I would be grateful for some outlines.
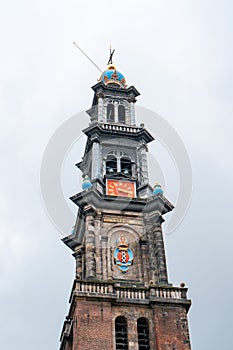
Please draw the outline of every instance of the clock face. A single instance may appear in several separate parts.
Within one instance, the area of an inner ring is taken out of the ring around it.
[[[126,181],[121,181],[117,180],[107,179],[106,181],[107,195],[114,196],[127,197],[131,198],[135,198],[136,196],[136,189],[135,184],[134,182]]]

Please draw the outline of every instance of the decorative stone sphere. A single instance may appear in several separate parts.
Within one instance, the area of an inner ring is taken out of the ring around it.
[[[82,185],[82,189],[85,190],[90,189],[88,188],[92,187],[92,184],[89,177],[86,175],[84,178]]]
[[[155,183],[154,190],[153,191],[153,195],[156,195],[160,193],[163,194],[163,191],[160,184],[159,183]]]
[[[109,65],[107,70],[103,72],[100,78],[100,82],[101,81],[106,85],[112,84],[116,84],[120,86],[118,87],[125,88],[126,88],[126,81],[124,76],[123,75],[123,74],[116,70],[116,67],[112,64],[110,65]]]

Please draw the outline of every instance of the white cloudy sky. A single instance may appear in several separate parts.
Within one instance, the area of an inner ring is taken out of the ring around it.
[[[190,290],[188,295],[194,300],[189,316],[193,349],[212,350],[227,349],[232,342],[232,231],[231,202],[233,169],[231,152],[232,148],[232,88],[233,74],[232,21],[233,5],[230,0],[124,1],[35,1],[23,0],[19,2],[9,0],[1,5],[0,35],[1,39],[0,91],[1,125],[1,161],[0,202],[1,213],[0,260],[0,291],[1,315],[0,332],[2,348],[9,350],[28,350],[42,350],[58,349],[60,331],[68,306],[67,302],[74,274],[74,262],[69,250],[60,242],[60,235],[47,218],[40,196],[39,177],[41,159],[46,145],[54,131],[68,118],[90,106],[92,98],[91,86],[95,83],[100,73],[71,45],[74,40],[104,69],[106,63],[110,40],[116,49],[116,63],[120,70],[125,73],[128,83],[135,85],[141,93],[138,103],[159,113],[173,125],[183,140],[191,158],[194,178],[193,196],[189,211],[180,227],[171,235],[165,236],[170,279],[175,285],[185,281]],[[75,171],[73,166],[70,170],[70,183],[75,182]]]

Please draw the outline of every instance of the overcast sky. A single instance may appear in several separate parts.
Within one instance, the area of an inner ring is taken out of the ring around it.
[[[232,132],[233,30],[232,26],[233,3],[229,0],[114,1],[83,1],[23,0],[19,2],[9,0],[1,5],[1,62],[0,66],[1,152],[0,206],[1,212],[0,235],[0,329],[1,347],[7,350],[45,350],[58,349],[61,327],[68,308],[68,299],[74,275],[74,262],[70,251],[60,240],[60,234],[53,226],[45,213],[40,194],[39,177],[41,161],[45,147],[55,130],[71,116],[90,107],[93,95],[90,87],[96,83],[99,73],[71,43],[75,41],[104,69],[108,56],[109,42],[116,49],[115,64],[125,74],[128,84],[133,84],[141,93],[137,104],[151,109],[161,115],[176,129],[183,141],[191,159],[193,171],[193,194],[188,213],[179,228],[172,234],[165,237],[170,281],[178,286],[183,280],[189,288],[189,296],[193,302],[189,315],[192,349],[203,350],[229,349],[232,339],[232,294],[233,290],[232,271],[232,200],[233,174],[232,155],[233,141]],[[70,195],[78,191],[78,173],[73,164],[80,160],[80,151],[64,163],[66,176],[64,180],[64,192]]]

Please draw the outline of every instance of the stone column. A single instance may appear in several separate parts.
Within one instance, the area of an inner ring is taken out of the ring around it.
[[[112,280],[112,257],[113,259],[111,252],[111,247],[109,246],[107,246],[106,250],[107,248],[107,278],[108,280]]]
[[[96,243],[96,275],[97,279],[101,280],[102,278],[102,274],[101,265],[102,267],[101,260],[101,243],[100,239],[101,231],[101,219],[102,215],[101,212],[97,212],[97,214],[95,218],[95,225]]]
[[[96,271],[95,250],[95,234],[94,219],[93,215],[87,215],[86,218],[86,229],[85,250],[85,258],[86,274],[86,278],[95,278],[96,276]]]
[[[107,245],[108,237],[104,236],[102,238],[102,277],[105,282],[107,279]]]
[[[109,260],[108,264],[109,268],[109,273],[108,280],[112,280],[113,278],[113,272],[114,256],[114,248],[112,247],[107,248],[109,249]]]
[[[101,122],[105,122],[106,120],[106,116],[104,116],[104,110],[103,97],[101,96],[99,96],[98,101],[98,121]]]
[[[162,229],[161,225],[163,221],[162,217],[159,217],[156,221],[153,227],[153,231],[155,239],[156,254],[158,273],[158,283],[162,285],[164,284],[168,284],[168,279],[167,268],[165,252],[163,237]]]
[[[114,105],[114,116],[115,118],[114,119],[117,124],[118,120],[118,104],[115,100]]]
[[[78,279],[82,279],[83,277],[83,255],[84,249],[82,245],[75,248],[75,253],[72,255],[75,257],[76,263],[76,276]]]
[[[135,104],[136,100],[135,99],[131,97],[130,99],[129,97],[129,101],[128,99],[129,103],[130,117],[129,124],[134,125],[136,125],[135,110]]]
[[[121,162],[120,164],[121,159],[119,155],[117,157],[117,171],[118,173],[121,172]]]
[[[107,157],[103,158],[102,167],[102,175],[103,177],[106,173],[106,162],[107,158],[105,158]]]
[[[140,160],[139,164],[140,168],[140,173],[141,185],[144,185],[148,184],[149,180],[148,166],[147,151],[148,151],[147,146],[144,142],[141,142],[138,148],[139,152],[139,156]]]
[[[146,226],[148,238],[148,248],[149,266],[149,282],[152,281],[156,284],[157,282],[157,261],[155,251],[155,237],[154,235],[152,223],[149,221],[147,223],[146,221]]]
[[[147,259],[148,253],[148,241],[146,239],[142,239],[140,240],[141,252],[142,262],[143,280],[144,284],[149,282],[148,269]]]
[[[101,165],[100,155],[101,151],[100,150],[100,146],[99,142],[95,141],[92,146],[92,172],[91,177],[92,179],[100,177],[100,173]]]
[[[137,177],[136,165],[135,162],[132,161],[131,165],[132,163],[132,175],[133,177]]]

